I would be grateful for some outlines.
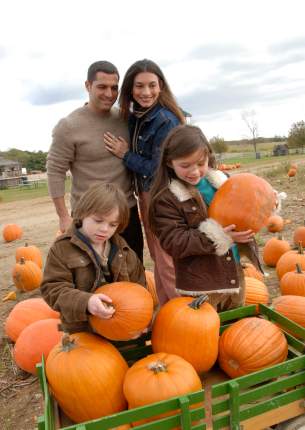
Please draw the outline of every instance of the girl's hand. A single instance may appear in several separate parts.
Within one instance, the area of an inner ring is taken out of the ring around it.
[[[115,311],[114,307],[108,305],[112,303],[112,302],[111,298],[103,294],[93,294],[90,298],[88,302],[87,308],[90,314],[100,317],[102,319],[110,319],[114,313]]]
[[[237,226],[233,224],[228,226],[223,229],[226,234],[228,234],[235,243],[247,243],[252,241],[254,237],[255,233],[251,230],[241,231],[240,232],[234,231],[236,227]]]
[[[123,158],[126,152],[128,151],[129,147],[128,143],[121,137],[116,138],[114,135],[109,132],[105,132],[107,133],[104,133],[104,142],[106,149],[119,158]]]

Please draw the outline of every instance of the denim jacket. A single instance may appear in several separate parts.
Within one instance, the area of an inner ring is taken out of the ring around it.
[[[168,109],[157,104],[154,108],[141,118],[137,118],[135,115],[131,114],[128,121],[129,130],[132,141],[136,142],[135,147],[126,152],[123,159],[125,166],[135,174],[136,184],[139,191],[148,191],[154,178],[154,174],[159,162],[161,145],[171,129],[180,124],[179,119]]]

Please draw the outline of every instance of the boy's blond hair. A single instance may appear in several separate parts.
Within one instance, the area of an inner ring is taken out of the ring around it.
[[[77,226],[81,226],[84,218],[95,214],[98,215],[103,215],[107,214],[112,210],[117,207],[119,212],[118,221],[119,224],[117,230],[118,233],[122,232],[127,226],[129,221],[129,209],[127,199],[122,190],[113,183],[97,183],[90,186],[77,203],[73,215],[73,220]]]

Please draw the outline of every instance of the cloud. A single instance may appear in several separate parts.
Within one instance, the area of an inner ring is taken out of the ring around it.
[[[289,52],[298,50],[304,52],[305,50],[305,38],[303,35],[302,37],[294,38],[280,43],[272,44],[269,49],[269,52],[272,53],[281,54],[281,55],[286,52],[289,51]]]
[[[225,45],[217,44],[206,44],[197,47],[191,51],[189,53],[186,58],[189,59],[198,59],[203,60],[220,59],[224,57],[228,57],[245,54],[246,50],[242,47],[236,44],[223,44]]]
[[[84,96],[84,90],[83,85],[79,84],[68,84],[63,82],[51,86],[47,86],[40,84],[35,85],[31,83],[31,88],[27,92],[25,99],[33,105],[37,105],[39,106],[46,105],[50,105],[62,102],[74,100],[81,100]]]
[[[6,57],[8,56],[7,51],[7,50],[4,46],[0,45],[0,61]]]

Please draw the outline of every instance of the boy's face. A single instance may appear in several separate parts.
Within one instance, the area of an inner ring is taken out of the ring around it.
[[[100,245],[111,238],[116,231],[118,227],[119,223],[119,211],[117,207],[106,214],[102,215],[98,214],[95,214],[85,217],[82,222],[81,232],[86,235],[92,244],[96,245]]]

